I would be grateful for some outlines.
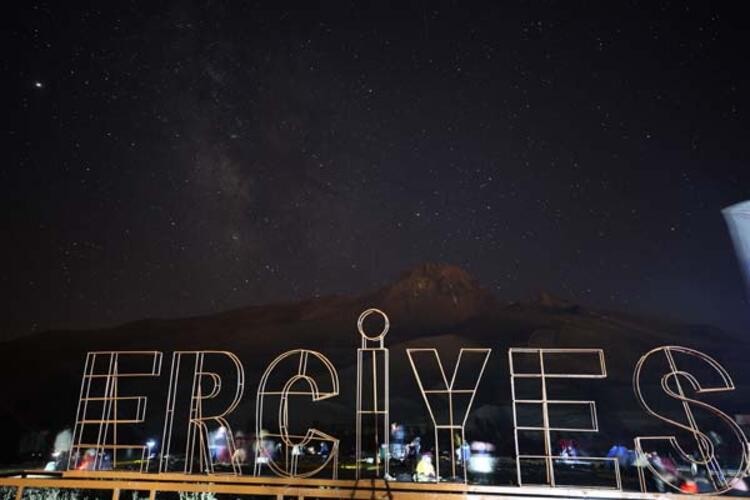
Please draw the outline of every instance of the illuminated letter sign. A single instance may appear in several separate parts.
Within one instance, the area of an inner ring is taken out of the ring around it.
[[[435,481],[439,481],[439,458],[441,450],[439,443],[439,430],[448,430],[451,434],[450,444],[453,440],[453,432],[458,430],[461,441],[458,445],[461,455],[464,483],[467,479],[467,474],[463,452],[463,445],[465,441],[465,424],[480,381],[491,352],[490,348],[461,348],[450,382],[447,377],[437,350],[433,348],[414,348],[406,350],[415,377],[434,426],[436,458],[435,462],[436,474]],[[439,388],[434,388],[425,381],[416,366],[415,358],[421,358],[424,363],[431,363],[438,368],[440,375]],[[469,356],[479,357],[481,367],[476,374],[462,380],[464,384],[456,384],[462,360]],[[449,444],[449,452],[451,459],[451,477],[456,478],[456,454]],[[447,398],[447,415],[438,415],[444,409],[437,405],[435,399]],[[463,413],[456,410],[463,407]]]
[[[647,494],[646,469],[657,480],[680,492],[697,484],[679,479],[683,471],[674,460],[689,464],[694,476],[704,476],[713,495],[742,487],[741,479],[750,474],[750,443],[737,422],[711,404],[695,399],[699,395],[734,391],[735,385],[727,371],[714,359],[697,350],[678,346],[662,346],[644,354],[636,365],[632,380],[636,397],[646,412],[673,427],[673,434],[635,437],[635,461],[642,494]],[[559,455],[553,449],[553,433],[599,432],[596,403],[591,399],[563,398],[557,394],[560,381],[607,378],[604,351],[592,348],[510,348],[508,354],[516,466],[518,486],[574,487],[561,472],[568,465],[581,477],[580,465],[605,464],[605,468],[593,466],[589,481],[610,474],[614,476],[612,488],[622,491],[619,457],[579,456],[574,441],[562,440]],[[184,473],[241,473],[240,462],[245,460],[245,444],[237,445],[226,417],[239,406],[245,387],[245,373],[239,358],[227,351],[175,351],[172,357],[158,472],[167,473],[176,455],[182,460],[184,438]],[[280,354],[268,365],[258,385],[255,410],[254,476],[258,476],[265,464],[276,475],[287,478],[308,478],[330,469],[332,478],[337,480],[340,443],[336,437],[305,424],[303,412],[293,414],[291,403],[303,399],[317,403],[340,395],[338,372],[328,358],[315,350],[297,349]],[[148,398],[128,386],[161,375],[162,353],[157,351],[100,351],[86,354],[67,466],[68,470],[99,471],[116,469],[125,451],[142,472],[148,472],[155,439],[139,445],[123,435],[138,432],[122,425],[144,423]],[[461,348],[449,378],[436,348],[406,348],[407,357],[434,428],[434,468],[426,456],[419,463],[415,480],[440,480],[441,459],[450,458],[451,479],[467,480],[468,460],[491,458],[488,447],[477,446],[474,456],[465,440],[466,423],[492,350],[488,348]],[[374,456],[376,475],[390,479],[389,460],[402,458],[402,448],[390,449],[389,354],[384,341],[390,326],[389,317],[380,309],[366,309],[356,322],[361,341],[356,360],[356,434],[354,475],[360,480],[362,460]],[[383,326],[377,335],[365,333],[364,323],[371,314],[383,317]],[[522,462],[536,462],[538,467],[522,470]],[[642,382],[656,371],[653,385]],[[566,421],[571,417],[588,419],[583,423]],[[624,447],[617,445],[610,454],[618,453]],[[225,381],[237,378],[228,389]],[[190,385],[190,392],[177,390]],[[341,414],[339,406],[329,408]],[[175,419],[180,432],[174,432]],[[634,456],[628,452],[628,464]],[[323,402],[316,409],[326,409]]]
[[[524,485],[521,464],[523,460],[544,461],[546,472],[546,485],[556,487],[554,461],[567,459],[553,456],[551,438],[551,431],[598,432],[598,424],[595,401],[586,400],[561,400],[548,398],[547,379],[599,379],[607,377],[603,351],[599,349],[556,349],[512,348],[508,351],[511,382],[512,404],[516,458],[517,476],[519,487]],[[561,372],[545,365],[545,358],[556,355],[596,355],[598,363],[598,371],[573,373]],[[550,405],[575,405],[587,407],[591,424],[587,427],[559,427],[550,423]],[[544,447],[544,454],[521,454],[519,442],[519,432],[542,432]],[[539,379],[540,396],[536,398],[517,398],[517,385],[518,379]],[[541,425],[526,425],[518,422],[518,409],[524,406],[541,409]],[[616,458],[598,457],[577,457],[578,460],[613,461],[617,489],[622,490],[618,463]],[[528,371],[519,369],[519,358],[525,356],[534,363],[534,368]]]
[[[281,354],[268,366],[261,379],[258,389],[256,401],[256,445],[254,474],[259,476],[262,463],[266,463],[275,474],[284,477],[310,477],[324,469],[328,464],[332,464],[332,478],[337,479],[339,440],[315,428],[308,428],[304,435],[294,435],[289,433],[289,396],[309,396],[314,401],[321,401],[339,395],[339,378],[334,366],[325,356],[318,352],[304,349],[297,349]],[[323,456],[323,464],[310,471],[300,472],[298,468],[300,454],[313,443],[331,445],[327,454]],[[278,432],[266,432],[263,427],[265,399],[269,397],[280,397],[277,416]],[[321,390],[318,382],[311,374],[310,361],[319,363],[318,369],[322,368],[326,373],[328,390]],[[266,454],[263,441],[268,440],[273,446],[275,438],[281,441],[280,457],[272,450]],[[296,373],[290,376],[283,372],[279,381],[277,372],[281,372],[281,366],[294,369]],[[294,388],[301,383],[306,384],[307,388]]]
[[[148,469],[147,447],[143,445],[123,444],[118,442],[117,432],[119,424],[137,424],[145,421],[147,397],[143,396],[121,396],[119,390],[119,380],[123,378],[144,377],[155,377],[160,375],[162,358],[162,353],[155,351],[87,352],[80,391],[68,468],[94,470],[116,468],[118,451],[138,449],[141,453],[140,470]],[[147,371],[131,370],[120,365],[131,362],[137,365],[138,361],[147,363]],[[107,451],[111,452],[111,464],[103,464],[108,456]],[[88,450],[93,450],[93,455],[88,454]]]
[[[377,476],[380,472],[379,462],[380,440],[380,434],[382,430],[382,439],[385,450],[390,450],[389,443],[389,356],[388,349],[384,347],[384,339],[389,329],[389,320],[386,314],[378,309],[368,309],[361,314],[357,323],[357,328],[361,338],[361,347],[357,349],[356,430],[356,449],[355,454],[356,466],[356,479],[360,478],[362,454],[362,420],[365,415],[372,416],[374,436],[373,442]],[[363,321],[372,314],[378,314],[384,318],[384,327],[378,336],[368,336],[364,331]],[[384,476],[389,476],[389,463],[388,452],[386,452],[383,467]],[[364,365],[367,361],[366,356],[371,364],[371,372],[363,374]],[[364,403],[365,384],[371,399],[369,403]],[[378,365],[382,363],[382,377],[379,373]]]
[[[720,494],[728,491],[732,488],[734,481],[747,475],[750,468],[750,444],[740,427],[727,415],[712,405],[686,396],[684,385],[697,394],[733,391],[735,386],[728,372],[714,359],[699,351],[679,346],[663,346],[650,351],[640,358],[634,371],[633,384],[637,399],[646,412],[687,433],[694,442],[696,455],[689,453],[680,443],[675,435],[640,437],[635,438],[635,451],[641,458],[646,458],[643,447],[645,442],[656,442],[660,441],[668,443],[681,459],[705,468],[707,476],[714,489],[711,494]],[[733,432],[739,446],[740,458],[735,474],[728,479],[717,458],[712,440],[701,429],[696,420],[694,408],[713,415]],[[666,372],[661,378],[661,389],[672,398],[680,402],[685,418],[682,423],[654,410],[644,397],[641,376],[645,364],[649,359],[666,361]],[[705,385],[686,369],[686,361],[697,361],[703,366],[694,366],[699,369],[709,369],[716,382]],[[664,475],[648,460],[643,460],[650,472],[678,491],[680,487]],[[639,477],[642,491],[646,492],[644,472],[639,467]]]
[[[172,432],[180,374],[183,357],[190,357],[194,358],[193,371],[189,374],[193,385],[190,393],[184,473],[194,472],[194,457],[198,454],[200,471],[213,474],[215,470],[214,458],[216,443],[212,443],[208,423],[213,422],[217,432],[224,443],[234,475],[241,473],[235,450],[234,437],[230,426],[225,417],[238,406],[244,391],[244,370],[239,360],[234,354],[224,351],[177,351],[173,353],[163,435],[163,444],[160,471],[166,473],[169,469],[169,462],[172,443]],[[204,402],[215,398],[221,393],[222,379],[219,374],[205,369],[206,356],[228,358],[235,372],[237,381],[232,399],[224,411],[213,415],[204,415]],[[203,386],[207,383],[211,385],[209,391]]]

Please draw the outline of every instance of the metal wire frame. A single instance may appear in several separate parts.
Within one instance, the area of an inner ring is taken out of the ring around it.
[[[166,473],[169,469],[169,462],[171,451],[176,399],[179,383],[179,376],[183,356],[194,356],[194,362],[186,443],[184,473],[194,472],[194,460],[196,452],[196,444],[198,445],[199,471],[215,475],[215,465],[210,452],[208,422],[212,421],[226,430],[225,435],[233,475],[240,475],[241,471],[231,427],[225,417],[236,409],[243,397],[245,381],[244,369],[238,357],[229,351],[173,351],[162,441],[162,450],[159,470]],[[221,392],[222,380],[219,374],[204,369],[206,355],[227,357],[232,363],[235,369],[237,382],[232,400],[224,411],[216,415],[204,416],[203,411],[203,400],[213,399]],[[209,378],[213,384],[212,390],[207,394],[203,394],[203,378]]]
[[[564,348],[510,348],[508,354],[511,389],[517,478],[519,486],[524,486],[521,464],[521,460],[545,460],[546,486],[556,487],[554,468],[554,461],[561,459],[552,455],[551,431],[574,432],[599,432],[595,401],[586,400],[561,400],[548,398],[547,379],[602,379],[608,377],[603,349],[585,348],[568,349]],[[545,358],[546,354],[594,354],[598,356],[599,368],[598,373],[575,373],[553,372],[545,370]],[[549,405],[587,405],[589,410],[590,427],[551,427],[549,419]],[[519,431],[543,432],[544,455],[520,454]],[[542,413],[542,426],[533,426],[519,425],[517,412],[518,404],[541,405]],[[541,399],[517,399],[516,394],[516,381],[518,379],[539,379],[541,387]],[[513,357],[517,354],[529,354],[538,356],[539,371],[531,372],[516,372]],[[623,491],[618,459],[606,457],[580,457],[576,460],[609,461],[614,463],[616,490]]]
[[[406,348],[412,370],[427,408],[434,427],[436,458],[435,462],[436,474],[435,482],[439,481],[440,476],[439,469],[440,456],[439,435],[439,430],[460,430],[461,446],[465,440],[465,425],[481,379],[492,350],[488,348],[461,348],[454,369],[452,376],[449,383],[440,356],[435,348]],[[437,362],[441,375],[444,389],[426,389],[417,369],[414,359],[413,354],[418,352],[431,353]],[[455,380],[461,364],[464,352],[480,353],[485,354],[475,381],[473,388],[459,389],[455,387]],[[448,424],[438,424],[432,407],[428,398],[428,394],[442,394],[448,396],[449,414]],[[463,417],[459,419],[454,418],[453,398],[454,394],[466,394],[470,395]],[[451,461],[451,477],[456,479],[456,457],[451,445],[450,453]],[[463,482],[467,483],[467,473],[465,462],[463,466]],[[451,444],[453,439],[453,435],[451,431]],[[460,419],[460,424],[455,422]]]
[[[389,459],[390,445],[389,422],[389,350],[384,347],[384,339],[390,328],[389,318],[383,311],[375,308],[370,308],[361,313],[357,322],[357,329],[361,337],[361,347],[357,349],[356,412],[356,424],[355,477],[359,480],[361,472],[362,446],[362,420],[364,416],[369,415],[373,417],[375,423],[376,463],[376,475],[380,477],[380,463],[377,459],[379,451],[377,447],[380,440],[378,425],[382,425],[382,437],[386,451],[383,467],[383,476],[389,476]],[[372,404],[365,410],[363,403],[363,372],[364,356],[371,355],[372,369]],[[378,314],[384,319],[384,327],[377,336],[368,336],[364,331],[364,320],[372,314]],[[380,378],[378,374],[378,358],[382,358],[384,366],[383,381],[382,385],[378,384]],[[381,389],[383,405],[381,409],[379,405]]]
[[[643,451],[643,441],[667,441],[680,455],[684,460],[706,467],[708,477],[715,490],[710,494],[721,494],[730,490],[737,479],[747,476],[750,471],[750,443],[742,430],[734,420],[722,411],[707,403],[687,397],[680,382],[680,376],[685,377],[695,394],[705,394],[730,391],[735,390],[734,382],[725,368],[713,358],[700,351],[680,346],[662,346],[651,350],[642,356],[636,364],[633,377],[633,387],[637,399],[646,412],[666,422],[692,434],[700,454],[700,459],[694,458],[685,451],[673,435],[635,437],[635,451],[650,472],[674,489],[679,491],[679,485],[674,484],[653,467]],[[728,480],[716,456],[713,443],[698,427],[690,404],[695,405],[714,414],[728,425],[739,442],[743,451],[737,472]],[[688,425],[657,413],[646,401],[641,388],[641,376],[644,365],[649,358],[663,352],[671,370],[662,376],[660,383],[663,391],[673,398],[681,401]],[[687,355],[705,363],[709,367],[721,378],[720,385],[703,386],[699,380],[689,372],[677,366],[673,353]],[[638,467],[640,491],[647,492],[643,467]],[[670,379],[674,381],[676,391],[669,386]]]
[[[265,437],[277,437],[283,442],[284,465],[278,464],[272,457],[268,457],[268,466],[276,474],[283,477],[298,478],[310,477],[318,473],[331,463],[332,467],[332,477],[336,480],[338,472],[339,439],[314,428],[308,428],[304,435],[294,435],[289,433],[289,396],[310,396],[313,401],[321,401],[339,395],[339,381],[338,374],[333,364],[320,352],[304,349],[294,349],[281,354],[270,363],[264,373],[259,384],[256,399],[256,438],[254,475],[258,476],[261,471],[260,457],[262,452],[260,440]],[[304,448],[314,441],[331,443],[330,453],[322,465],[310,471],[302,473],[298,470],[298,455],[293,451],[296,446]],[[266,388],[270,377],[281,362],[298,355],[297,373],[289,377],[280,390],[270,390]],[[262,429],[265,401],[268,396],[279,396],[278,421],[279,432],[266,432]],[[321,391],[315,379],[307,374],[309,356],[319,361],[326,370],[331,387],[331,391]],[[309,385],[310,390],[292,390],[293,386],[302,380]]]
[[[95,471],[101,468],[105,450],[112,450],[112,468],[117,467],[117,451],[127,449],[141,450],[141,471],[148,468],[147,446],[142,445],[118,444],[117,426],[121,424],[136,424],[145,422],[147,398],[143,396],[119,396],[119,378],[148,377],[155,377],[161,374],[162,353],[157,351],[96,351],[87,353],[82,377],[68,462],[68,469],[76,469],[79,465],[82,449],[94,449],[95,455],[92,467]],[[151,370],[147,372],[120,372],[119,361],[121,356],[152,356]],[[118,401],[137,401],[135,415],[130,418],[119,418],[118,413]],[[87,425],[98,425],[96,443],[86,443],[83,436]],[[89,418],[89,404],[93,401],[99,401],[103,404],[99,418]],[[100,396],[91,396],[92,384],[96,379],[104,379],[104,390]],[[108,368],[106,373],[96,373],[96,363],[98,357],[104,357]],[[110,443],[109,439],[110,426],[112,431]]]

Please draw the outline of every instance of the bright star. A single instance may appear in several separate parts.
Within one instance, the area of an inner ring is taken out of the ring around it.
[[[35,81],[34,83],[34,87],[37,88],[43,88],[44,85],[43,84],[41,81]]]

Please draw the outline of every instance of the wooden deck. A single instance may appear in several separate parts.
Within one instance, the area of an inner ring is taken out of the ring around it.
[[[119,499],[121,492],[137,490],[151,499],[156,499],[159,492],[209,492],[219,494],[252,495],[282,500],[289,497],[301,499],[309,498],[392,499],[400,500],[457,499],[638,499],[666,498],[675,499],[688,498],[688,495],[629,492],[607,489],[558,487],[554,488],[540,487],[486,486],[455,483],[418,483],[375,480],[359,480],[293,479],[270,477],[252,477],[223,475],[145,474],[130,472],[86,472],[72,471],[61,473],[53,473],[38,471],[26,471],[22,474],[0,478],[0,487],[15,487],[15,500],[21,500],[25,489],[70,489],[101,490],[113,499]]]

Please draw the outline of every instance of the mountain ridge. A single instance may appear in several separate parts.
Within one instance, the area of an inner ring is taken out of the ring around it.
[[[97,350],[157,350],[165,353],[165,366],[154,388],[155,394],[164,394],[170,353],[176,350],[227,350],[235,353],[242,360],[250,387],[237,418],[247,421],[254,412],[252,393],[263,369],[280,353],[290,349],[305,348],[323,352],[346,377],[342,378],[342,402],[348,403],[352,395],[351,374],[360,337],[355,324],[362,311],[373,306],[384,310],[392,323],[384,344],[392,350],[393,379],[406,381],[393,389],[393,398],[421,401],[410,381],[404,349],[409,346],[433,347],[430,342],[438,342],[448,370],[452,369],[459,348],[469,345],[490,347],[494,352],[487,369],[490,374],[477,404],[496,405],[508,398],[507,348],[514,347],[580,347],[605,349],[608,372],[607,389],[597,395],[612,418],[628,419],[636,410],[618,400],[617,394],[631,391],[632,369],[639,356],[658,345],[681,344],[715,354],[725,336],[720,330],[645,318],[619,312],[599,311],[544,292],[525,300],[502,304],[464,270],[447,264],[424,264],[404,273],[394,282],[361,296],[329,296],[279,304],[255,305],[189,318],[140,320],[105,329],[50,331],[7,341],[0,350],[0,371],[5,397],[0,409],[0,422],[11,428],[58,428],[72,420],[86,352]],[[746,348],[723,350],[718,358],[737,374],[738,387],[747,395],[743,353]]]

